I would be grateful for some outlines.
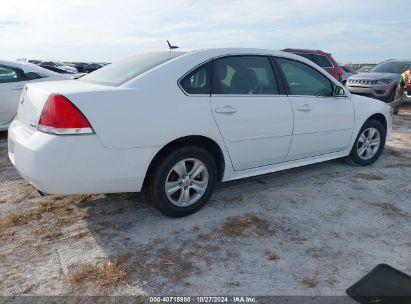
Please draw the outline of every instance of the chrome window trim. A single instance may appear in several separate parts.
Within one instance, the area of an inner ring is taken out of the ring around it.
[[[267,97],[265,98],[280,97],[287,97],[290,95],[282,94],[212,94],[209,96],[214,97],[258,97],[262,98]]]
[[[227,54],[216,56],[204,61],[192,68],[187,72],[180,77],[177,81],[177,85],[186,96],[191,97],[209,97],[213,96],[220,97],[226,96],[231,97],[248,97],[252,96],[275,97],[282,97],[286,96],[291,97],[300,97],[323,98],[335,97],[342,98],[348,98],[348,95],[342,96],[323,96],[303,95],[271,94],[270,95],[266,94],[212,94],[210,90],[210,94],[193,94],[187,93],[184,89],[181,84],[181,80],[200,66],[219,58],[234,56],[263,56],[270,57],[287,59],[297,61],[301,63],[306,64],[305,62],[301,61],[295,59],[271,54],[261,53],[258,54],[254,53],[230,53]],[[319,66],[322,70],[315,68],[315,67],[308,65],[327,78],[331,83],[334,87],[335,83],[328,77],[328,73],[323,68]],[[313,63],[318,66],[316,63],[310,60]],[[295,52],[291,54],[296,54]]]
[[[194,67],[187,72],[177,80],[177,83],[179,87],[183,92],[185,95],[190,97],[193,96],[201,96],[199,95],[208,96],[212,96],[211,92],[210,90],[210,94],[190,94],[185,91],[180,82],[185,77],[196,69],[202,65],[217,59],[225,57],[238,56],[251,56],[268,57],[267,59],[271,60],[270,59],[269,57],[273,57],[275,55],[271,54],[267,54],[243,53],[228,53],[230,54],[226,54],[213,57],[210,59],[204,61]],[[245,96],[255,95],[253,94],[245,94]],[[234,93],[234,96],[241,96],[239,95],[235,95]],[[219,94],[222,95],[227,95],[225,94]],[[283,57],[281,58],[285,58],[287,57]],[[274,95],[272,96],[276,96],[278,95]],[[274,74],[274,69],[273,72]]]
[[[297,97],[314,98],[346,98],[350,97],[348,95],[338,96],[330,95],[332,96],[321,96],[305,95],[286,95],[289,97]]]

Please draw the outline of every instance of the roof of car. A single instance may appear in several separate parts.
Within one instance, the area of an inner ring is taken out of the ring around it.
[[[383,62],[411,62],[411,59],[390,59],[382,61]]]
[[[287,48],[282,51],[290,52],[294,52],[307,53],[322,54],[326,54],[331,55],[330,53],[322,51],[323,50],[319,50],[303,49],[299,49]]]
[[[266,49],[252,48],[244,48],[239,47],[235,48],[212,48],[193,50],[179,50],[176,52],[180,52],[186,55],[190,54],[201,53],[207,55],[211,57],[215,57],[227,55],[233,55],[242,54],[246,55],[248,54],[263,55],[278,56],[299,59],[297,60],[301,60],[301,57],[296,57],[297,55],[279,50]],[[175,52],[174,50],[169,52]]]

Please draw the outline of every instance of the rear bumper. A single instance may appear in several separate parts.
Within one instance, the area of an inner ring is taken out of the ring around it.
[[[52,194],[82,194],[128,192],[137,192],[141,189],[149,163],[159,149],[157,148],[109,149],[103,146],[96,135],[83,135],[65,136],[51,135],[36,131],[30,131],[17,120],[10,125],[8,138],[9,158],[20,174],[25,179],[40,191]]]

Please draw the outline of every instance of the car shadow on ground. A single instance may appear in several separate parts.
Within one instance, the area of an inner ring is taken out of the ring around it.
[[[3,139],[7,139],[8,132],[6,131],[0,131],[0,140]]]
[[[343,185],[344,179],[356,172],[367,172],[363,169],[350,166],[343,159],[339,159],[260,176],[222,183],[218,185],[214,195],[205,207],[193,215],[177,219],[164,216],[148,200],[143,194],[112,194],[82,203],[78,207],[87,209],[88,215],[86,222],[89,230],[105,256],[131,267],[133,270],[130,274],[133,284],[149,293],[159,293],[167,291],[190,292],[202,277],[219,273],[219,269],[227,269],[228,275],[221,284],[219,291],[227,293],[230,284],[230,278],[242,261],[242,247],[250,245],[245,251],[261,250],[262,259],[277,259],[277,253],[262,249],[278,242],[287,242],[298,245],[306,242],[303,231],[296,229],[288,220],[287,209],[292,210],[298,204],[320,191],[326,191],[327,179]],[[251,234],[255,239],[256,245],[251,245],[247,239]],[[386,162],[382,160],[373,166],[382,166]],[[251,262],[246,258],[246,264]],[[238,283],[234,280],[234,286]]]

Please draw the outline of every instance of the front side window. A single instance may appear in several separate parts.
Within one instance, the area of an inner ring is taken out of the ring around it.
[[[21,78],[15,69],[5,66],[0,66],[0,83],[6,83],[13,82],[17,82],[22,80]]]
[[[264,56],[231,56],[214,60],[213,73],[213,94],[233,94],[268,95],[278,94],[278,88],[274,73],[270,62],[268,58]]]
[[[299,95],[322,96],[333,96],[333,87],[330,80],[325,76],[313,68],[303,63],[293,60],[282,58],[278,58],[276,59],[286,79],[291,95]]]
[[[210,94],[211,84],[211,61],[197,68],[186,76],[179,82],[184,91],[189,94]]]

